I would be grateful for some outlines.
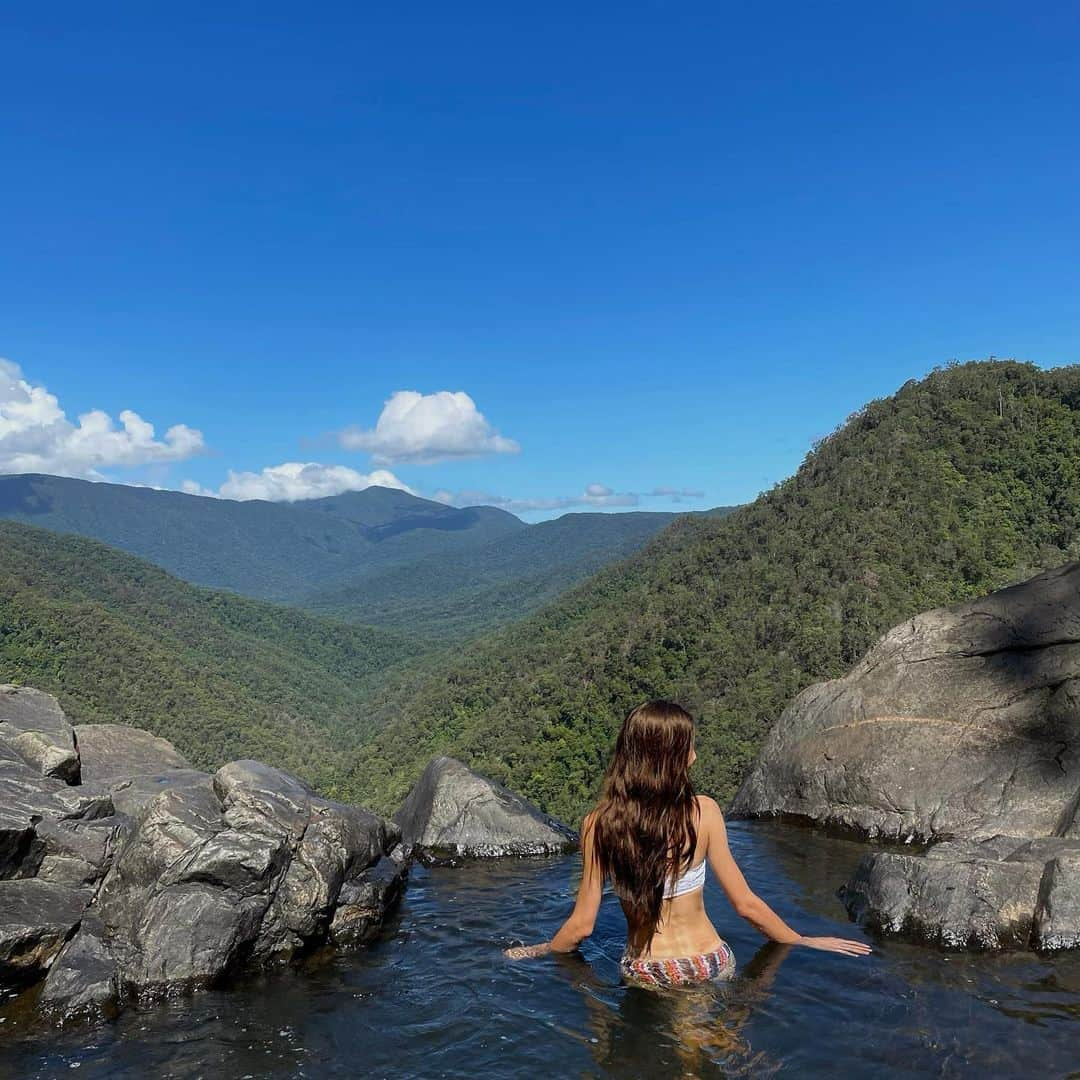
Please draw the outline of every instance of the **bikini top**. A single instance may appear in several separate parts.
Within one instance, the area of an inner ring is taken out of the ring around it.
[[[694,891],[704,886],[706,874],[706,862],[704,858],[698,865],[689,869],[672,882],[669,877],[668,882],[668,887],[664,894],[664,898],[668,899]]]

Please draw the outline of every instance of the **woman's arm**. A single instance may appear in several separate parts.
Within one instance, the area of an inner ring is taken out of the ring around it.
[[[588,814],[583,820],[581,832],[581,846],[584,866],[575,904],[570,915],[550,941],[530,946],[521,946],[504,950],[506,956],[517,959],[542,955],[549,952],[571,952],[592,932],[602,896],[602,880],[594,858],[593,835],[593,814]]]
[[[846,939],[826,937],[805,937],[790,927],[750,888],[730,851],[723,815],[717,803],[707,796],[700,796],[702,826],[707,830],[708,841],[707,856],[711,866],[729,901],[738,915],[749,922],[764,935],[774,941],[857,955],[862,955],[872,951],[864,942]]]

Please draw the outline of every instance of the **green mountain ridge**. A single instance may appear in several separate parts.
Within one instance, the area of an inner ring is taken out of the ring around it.
[[[357,755],[353,782],[377,809],[393,809],[433,753],[451,753],[526,795],[546,810],[575,821],[589,807],[624,712],[644,698],[678,699],[700,719],[698,785],[724,801],[732,794],[767,729],[794,695],[812,681],[840,675],[890,626],[920,611],[979,595],[1080,555],[1080,365],[1047,370],[1009,360],[948,366],[866,406],[813,449],[795,475],[727,517],[682,516],[626,561],[606,568],[527,619],[503,628],[450,656],[433,657],[385,682],[371,702],[378,733]]]
[[[33,474],[0,477],[0,518],[88,537],[132,553],[189,582],[278,602],[294,602],[321,585],[329,585],[361,566],[387,566],[474,545],[529,527],[517,517],[494,507],[453,508],[394,489],[374,487],[337,496],[294,503],[226,500],[175,492]]]
[[[293,770],[330,795],[362,801],[361,793],[350,786],[345,754],[369,728],[365,701],[374,683],[423,650],[416,642],[390,631],[335,623],[297,610],[186,584],[147,562],[94,541],[11,522],[0,522],[0,680],[28,684],[55,694],[74,722],[128,722],[170,739],[196,766],[211,769],[237,757],[255,757]]]
[[[297,606],[367,625],[380,625],[432,641],[466,638],[523,616],[608,563],[630,554],[677,516],[671,513],[571,514],[532,526],[495,507],[453,508],[394,489],[375,486],[336,496],[290,503],[224,500],[173,492],[39,475],[0,476],[0,518],[93,538],[141,557],[192,583]]]
[[[627,557],[675,519],[675,513],[625,512],[614,514],[586,513],[562,515],[476,547],[372,572],[305,599],[304,608],[348,620],[359,610],[365,623],[407,631],[419,628],[426,636],[444,639],[465,638],[521,618],[611,562]],[[718,508],[707,513],[720,516],[734,508]]]

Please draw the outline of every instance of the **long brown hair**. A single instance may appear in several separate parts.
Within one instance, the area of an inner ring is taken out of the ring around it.
[[[657,700],[644,703],[629,711],[620,729],[594,818],[594,853],[602,875],[609,878],[627,916],[630,945],[639,952],[649,948],[661,914],[666,877],[679,875],[693,858],[697,842],[695,793],[688,772],[695,726],[691,715],[675,702]]]

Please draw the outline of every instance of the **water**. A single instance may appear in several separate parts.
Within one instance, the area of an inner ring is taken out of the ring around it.
[[[1024,953],[994,955],[947,954],[893,941],[876,941],[873,955],[859,958],[770,945],[732,913],[714,880],[706,885],[712,920],[734,948],[740,976],[726,987],[661,994],[620,984],[617,965],[626,926],[614,897],[606,894],[595,931],[579,954],[513,962],[500,954],[504,945],[547,939],[569,911],[580,861],[572,857],[437,869],[414,868],[406,898],[383,940],[361,955],[319,954],[288,971],[247,979],[225,990],[126,1011],[114,1022],[47,1029],[34,1019],[32,993],[0,1006],[0,1077],[355,1077],[677,1077],[681,1076],[1080,1077],[1080,954],[1047,959]],[[834,895],[863,848],[807,830],[772,824],[730,824],[731,845],[750,885],[803,933],[860,936]]]

